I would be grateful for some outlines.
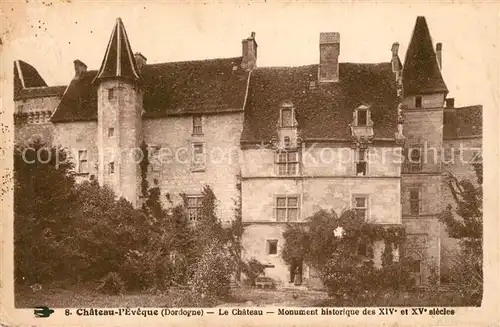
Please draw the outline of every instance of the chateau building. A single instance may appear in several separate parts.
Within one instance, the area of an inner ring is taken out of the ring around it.
[[[319,33],[319,63],[297,67],[257,67],[257,44],[254,32],[242,42],[242,54],[237,58],[148,64],[145,55],[133,52],[122,21],[117,19],[99,70],[89,70],[81,60],[74,60],[75,75],[67,86],[48,86],[35,68],[19,59],[14,64],[15,135],[18,145],[38,137],[51,144],[67,147],[75,164],[75,175],[82,180],[93,177],[136,205],[140,205],[140,170],[136,151],[144,141],[150,149],[149,182],[159,185],[164,203],[183,203],[180,194],[187,195],[186,210],[191,221],[200,219],[200,196],[205,185],[210,185],[218,200],[218,215],[224,222],[234,219],[235,201],[240,200],[244,226],[243,257],[256,259],[267,265],[265,274],[284,286],[290,281],[291,270],[279,256],[284,243],[282,234],[287,223],[301,223],[320,209],[334,210],[338,215],[344,210],[353,208],[369,222],[386,226],[403,225],[407,233],[407,242],[402,249],[394,249],[394,257],[406,256],[414,259],[414,271],[424,284],[432,270],[445,275],[457,243],[448,237],[437,216],[452,200],[443,180],[443,173],[453,172],[460,178],[474,178],[469,161],[480,152],[482,136],[482,107],[478,105],[460,108],[455,107],[442,76],[442,43],[433,44],[425,18],[418,16],[403,64],[398,55],[398,42],[387,48],[389,61],[381,63],[340,63],[340,35],[336,33]],[[303,284],[317,285],[317,273],[302,263],[300,270]],[[380,265],[384,244],[375,244],[374,263]]]

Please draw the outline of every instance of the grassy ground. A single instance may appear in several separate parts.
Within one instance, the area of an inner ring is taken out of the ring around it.
[[[358,296],[354,299],[330,299],[325,292],[304,290],[289,290],[285,289],[271,290],[265,290],[249,288],[233,288],[231,297],[224,301],[208,302],[200,300],[198,295],[181,289],[171,289],[167,291],[119,295],[104,295],[95,291],[93,287],[74,286],[69,288],[51,287],[45,287],[40,291],[34,292],[28,287],[16,287],[15,303],[17,308],[41,306],[48,306],[53,308],[88,307],[157,307],[228,306],[294,306],[299,307],[310,306],[359,306],[467,306],[467,300],[450,291],[444,292],[389,293],[374,295]]]

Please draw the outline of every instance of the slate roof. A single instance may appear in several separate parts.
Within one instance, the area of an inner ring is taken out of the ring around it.
[[[351,140],[351,133],[349,125],[353,119],[353,110],[361,105],[371,106],[372,112],[371,117],[374,123],[374,138],[394,138],[394,133],[397,128],[397,106],[398,102],[395,77],[390,63],[369,64],[339,63],[339,82],[333,83],[319,83],[315,89],[310,89],[310,82],[317,80],[318,65],[312,65],[297,67],[280,67],[258,68],[253,71],[250,83],[248,103],[245,109],[245,119],[241,142],[266,142],[276,135],[281,102],[292,101],[296,109],[299,132],[302,139],[328,139]]]
[[[403,80],[403,89],[406,96],[420,94],[439,92],[449,92],[444,81],[438,64],[432,41],[425,17],[418,16],[416,22],[411,40],[407,50],[402,74]]]
[[[145,112],[144,117],[160,117],[164,116],[200,113],[213,113],[237,110],[243,110],[249,73],[240,68],[242,57],[232,58],[177,62],[145,65],[142,69],[141,74],[144,92],[143,104]],[[51,120],[55,122],[92,120],[97,119],[97,83],[92,83],[98,72],[94,70],[85,72],[79,80],[72,80]]]
[[[36,94],[41,93],[40,96],[47,96],[44,92],[59,94],[59,90],[55,89],[45,90],[41,88],[48,86],[35,68],[29,64],[21,60],[16,60],[13,65],[14,85],[14,100],[18,100],[22,98],[28,97],[32,97]],[[35,92],[35,90],[26,92],[26,88],[38,88]]]
[[[476,136],[481,137],[482,133],[482,105],[474,105],[476,106],[460,107],[462,108],[445,109],[444,112],[443,139],[454,139],[464,137],[469,137]]]
[[[51,122],[61,122],[80,121],[97,120],[97,85],[92,83],[97,74],[96,70],[83,72],[78,79],[73,79],[68,86],[57,108],[51,118]]]
[[[126,31],[121,18],[117,18],[115,26],[111,34],[109,41],[101,66],[95,79],[102,79],[119,77],[121,78],[133,80],[140,80],[139,74],[135,60]]]

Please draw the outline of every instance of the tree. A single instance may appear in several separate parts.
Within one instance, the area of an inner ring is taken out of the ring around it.
[[[477,157],[472,163],[478,184],[476,184],[467,179],[459,180],[451,173],[446,176],[445,181],[456,205],[455,210],[450,203],[440,216],[440,220],[446,225],[448,233],[451,237],[460,240],[460,250],[452,265],[450,279],[457,287],[465,299],[469,300],[471,305],[481,305],[481,301],[483,289],[483,211],[482,207],[483,199],[483,192],[482,188],[483,176],[482,157]]]
[[[77,196],[75,192],[75,180],[71,172],[73,165],[67,160],[68,154],[63,149],[49,146],[39,140],[24,146],[19,146],[14,149],[14,242],[15,276],[16,280],[25,279],[29,282],[34,283],[56,278],[65,270],[61,261],[54,260],[54,256],[64,256],[64,249],[63,242],[66,235],[66,227],[69,223],[71,207]]]

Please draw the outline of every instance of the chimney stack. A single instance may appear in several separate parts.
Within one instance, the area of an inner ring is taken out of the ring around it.
[[[79,79],[83,73],[87,71],[87,67],[85,63],[84,63],[78,59],[74,60],[75,79]]]
[[[136,52],[134,55],[135,60],[136,64],[136,66],[140,72],[144,66],[145,66],[147,62],[147,58],[141,53],[140,52]]]
[[[454,100],[456,99],[452,98],[448,98],[447,97],[446,102],[445,108],[454,108]]]
[[[320,35],[320,40],[319,44],[320,52],[320,61],[319,65],[318,78],[319,82],[338,82],[339,78],[339,65],[340,43],[340,34],[336,32],[321,32]]]
[[[255,68],[256,68],[257,54],[257,44],[255,38],[255,32],[252,32],[250,36],[250,37],[247,38],[242,40],[242,61],[241,65],[243,69],[247,70],[251,70]]]
[[[436,55],[440,71],[442,68],[442,43],[437,43],[436,46]]]

